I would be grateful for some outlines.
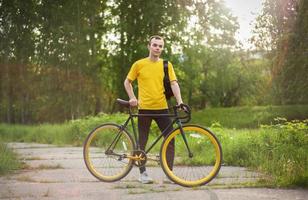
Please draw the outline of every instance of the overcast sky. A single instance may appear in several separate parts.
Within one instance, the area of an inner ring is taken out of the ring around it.
[[[238,40],[239,40],[243,43],[244,47],[245,48],[249,48],[248,39],[251,37],[252,33],[252,27],[253,29],[252,21],[254,21],[260,11],[261,11],[262,7],[262,0],[224,0],[226,4],[226,6],[230,8],[232,11],[234,16],[237,16],[240,27],[237,36]]]

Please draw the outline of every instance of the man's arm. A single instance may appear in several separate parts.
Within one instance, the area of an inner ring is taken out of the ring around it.
[[[180,88],[177,81],[175,80],[173,81],[171,81],[171,88],[174,95],[176,99],[178,105],[182,104],[183,103],[181,95]]]
[[[127,93],[129,97],[129,102],[131,106],[136,106],[138,105],[138,101],[136,97],[135,96],[134,91],[133,93],[132,81],[126,78],[124,82],[124,86]]]

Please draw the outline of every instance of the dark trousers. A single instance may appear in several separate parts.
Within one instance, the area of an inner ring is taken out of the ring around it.
[[[141,150],[145,151],[145,149],[148,139],[149,132],[152,121],[153,120],[156,122],[161,132],[165,131],[164,133],[164,137],[166,137],[168,133],[172,131],[173,127],[171,126],[166,130],[165,130],[168,126],[171,122],[172,122],[170,118],[165,116],[155,117],[151,117],[139,116],[138,119],[139,142],[140,148]],[[169,144],[167,148],[167,163],[170,169],[172,170],[173,166],[174,156],[174,138]],[[167,109],[162,109],[164,110],[139,110],[139,114],[167,114],[169,113]],[[142,173],[146,170],[145,167],[140,167],[140,173]]]

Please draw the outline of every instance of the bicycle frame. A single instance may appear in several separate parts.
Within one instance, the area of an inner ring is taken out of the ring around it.
[[[179,128],[190,157],[192,157],[192,154],[187,141],[183,128],[182,123],[180,119],[184,119],[187,117],[183,117],[185,118],[179,116],[177,111],[177,107],[173,107],[173,114],[133,114],[132,111],[131,107],[129,107],[129,116],[128,118],[121,127],[119,132],[112,143],[108,148],[106,152],[113,152],[111,151],[113,150],[110,151],[111,147],[115,145],[121,136],[122,131],[125,130],[129,123],[130,121],[133,130],[134,138],[135,141],[137,146],[137,150],[140,150],[139,140],[137,136],[134,118],[142,116],[145,117],[167,117],[174,118],[172,121],[162,132],[155,140],[145,152],[147,154],[157,143],[165,134],[168,129],[175,124],[177,124],[177,128],[175,129]],[[189,118],[190,120],[190,115]]]
[[[159,163],[167,177],[172,181],[180,185],[188,187],[193,187],[203,185],[209,182],[216,177],[221,167],[222,159],[222,151],[220,143],[214,133],[209,130],[198,125],[183,125],[190,120],[191,114],[189,106],[184,104],[178,105],[173,107],[174,113],[170,107],[170,112],[163,112],[163,114],[152,114],[137,112],[131,108],[128,101],[117,99],[117,103],[128,108],[129,114],[122,125],[114,123],[105,123],[100,125],[88,134],[84,144],[83,155],[86,166],[93,176],[102,181],[107,182],[112,182],[120,180],[128,174],[134,166],[139,167],[146,166],[147,161],[153,161]],[[136,117],[152,117],[158,122],[165,118],[169,118],[164,123],[165,127],[159,135],[155,135],[147,148],[140,150],[138,131],[140,130],[136,130]],[[156,145],[161,146],[159,152],[154,151]],[[159,140],[164,136],[164,139],[161,145]],[[153,155],[148,155],[151,150]],[[201,160],[199,156],[203,157]]]

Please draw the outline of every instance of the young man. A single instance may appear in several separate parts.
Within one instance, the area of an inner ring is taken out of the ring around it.
[[[164,91],[163,79],[164,77],[164,70],[163,61],[160,57],[164,47],[164,39],[160,36],[151,36],[148,43],[149,56],[139,60],[134,63],[131,68],[124,83],[125,88],[129,98],[129,102],[131,106],[138,106],[139,114],[168,114],[168,106]],[[171,123],[171,119],[167,117],[142,117],[138,117],[139,143],[141,150],[145,150],[145,149],[152,120],[156,122],[162,132]],[[171,84],[171,88],[176,99],[178,105],[183,103],[181,96],[180,90],[174,71],[172,64],[169,61],[168,66],[168,71]],[[173,145],[169,145],[167,152],[167,159],[168,165],[172,170],[174,157],[174,140]],[[145,167],[140,167],[140,176],[139,181],[142,183],[151,183],[154,181],[147,175]],[[138,81],[138,99],[136,98],[133,90],[132,83],[136,78]],[[172,130],[172,127],[170,127],[166,134]]]

